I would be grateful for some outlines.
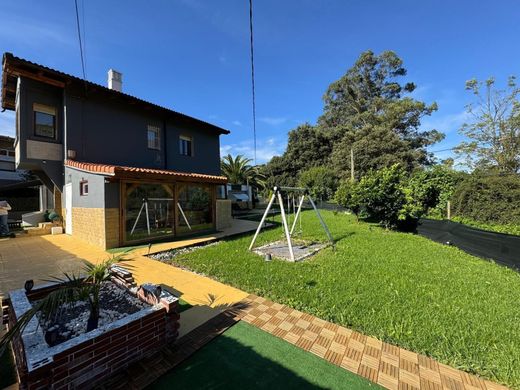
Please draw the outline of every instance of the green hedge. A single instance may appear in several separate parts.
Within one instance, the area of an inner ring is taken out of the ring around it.
[[[458,185],[453,194],[452,199],[452,215],[463,220],[471,220],[476,223],[494,225],[520,225],[520,176],[516,175],[501,175],[488,173],[486,174],[473,174],[468,176]]]

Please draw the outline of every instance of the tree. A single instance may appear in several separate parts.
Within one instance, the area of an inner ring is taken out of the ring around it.
[[[435,103],[428,105],[405,95],[414,91],[415,85],[409,82],[404,84],[399,83],[399,78],[406,76],[406,70],[402,65],[402,61],[393,51],[386,51],[376,56],[371,50],[362,53],[352,68],[341,78],[330,85],[324,97],[325,106],[323,115],[319,118],[319,123],[333,140],[331,164],[341,177],[346,177],[350,169],[350,152],[354,150],[355,170],[358,178],[370,170],[378,169],[398,163],[410,171],[419,166],[432,164],[432,158],[426,151],[426,147],[442,139],[443,135],[436,130],[424,131],[419,130],[421,118],[434,112],[437,108]]]
[[[61,307],[65,304],[80,301],[86,301],[89,303],[90,313],[87,324],[87,332],[96,329],[98,326],[100,310],[99,296],[102,283],[110,280],[110,268],[115,264],[124,261],[121,256],[115,256],[95,265],[85,261],[82,270],[85,277],[64,273],[64,277],[55,277],[50,280],[59,283],[59,288],[51,292],[44,298],[34,303],[32,307],[21,316],[17,320],[16,324],[0,339],[0,357],[8,345],[17,335],[21,334],[34,316],[40,313],[46,318],[50,318],[56,315]]]
[[[259,189],[265,188],[265,176],[260,171],[260,167],[250,165],[252,160],[245,158],[241,155],[237,155],[234,159],[230,153],[221,160],[221,172],[227,177],[229,182],[233,184],[248,184]]]
[[[337,187],[337,181],[332,170],[323,166],[318,167],[313,167],[301,172],[299,179],[299,184],[301,187],[308,188],[311,196],[315,199],[320,200],[327,200],[333,197],[334,194]]]
[[[344,178],[350,176],[350,153],[354,152],[356,178],[362,177],[365,173],[398,163],[409,172],[419,167],[433,164],[433,156],[426,151],[426,147],[440,141],[444,136],[436,130],[420,131],[421,119],[435,111],[437,107],[435,103],[428,105],[409,96],[416,86],[412,83],[399,81],[407,75],[402,60],[393,52],[388,50],[376,56],[372,51],[363,52],[353,66],[341,78],[330,85],[323,98],[324,102],[323,113],[315,126],[307,124],[298,127],[290,132],[287,148],[282,156],[274,158],[266,165],[265,170],[268,180],[277,183],[294,181],[299,173],[314,166],[324,166],[331,167],[337,177]]]
[[[473,79],[466,82],[466,89],[474,94],[477,101],[467,106],[467,112],[472,121],[463,125],[459,132],[470,140],[461,143],[455,152],[466,157],[467,165],[472,168],[482,167],[487,168],[495,166],[500,172],[515,173],[520,172],[520,103],[518,99],[520,90],[516,83],[514,76],[508,78],[507,90],[496,89],[495,79],[491,78],[483,82]]]

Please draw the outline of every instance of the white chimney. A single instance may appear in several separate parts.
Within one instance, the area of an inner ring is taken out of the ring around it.
[[[119,72],[113,69],[109,69],[108,74],[108,88],[114,90],[121,92],[122,92],[122,73]]]

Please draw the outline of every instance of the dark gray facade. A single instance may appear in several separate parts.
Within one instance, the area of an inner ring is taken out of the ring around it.
[[[42,176],[48,186],[52,184],[61,189],[65,182],[63,160],[73,152],[74,160],[86,162],[146,168],[172,170],[181,172],[220,175],[220,134],[214,130],[196,122],[179,121],[159,110],[146,109],[115,99],[107,99],[105,95],[90,93],[84,94],[73,88],[60,89],[37,81],[20,77],[18,85],[19,102],[18,100],[19,122],[17,126],[17,143],[19,143],[19,168],[34,170]],[[34,133],[34,116],[33,107],[35,103],[55,107],[57,114],[56,122],[57,130],[56,140],[38,138]],[[51,145],[53,150],[60,147],[60,155],[53,159],[34,158],[34,153],[28,153],[29,145],[39,150]],[[160,150],[148,148],[147,134],[149,125],[160,128]],[[192,137],[193,143],[193,156],[180,155],[179,140],[180,135]],[[28,140],[37,142],[29,144]]]

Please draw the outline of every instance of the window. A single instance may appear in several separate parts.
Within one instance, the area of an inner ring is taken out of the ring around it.
[[[179,139],[180,154],[186,156],[192,156],[192,138],[187,136],[183,136],[181,135]]]
[[[81,196],[85,196],[88,195],[88,181],[81,181],[80,184],[80,194]]]
[[[56,109],[53,107],[47,106],[40,104],[35,103],[33,106],[34,116],[34,133],[36,136],[54,139],[56,139]]]
[[[148,147],[149,149],[153,149],[160,150],[160,128],[156,126],[148,125],[148,131],[147,135],[148,143]]]

